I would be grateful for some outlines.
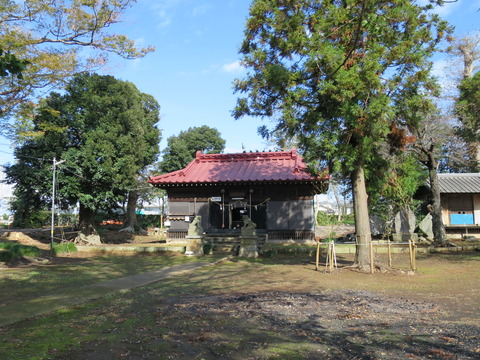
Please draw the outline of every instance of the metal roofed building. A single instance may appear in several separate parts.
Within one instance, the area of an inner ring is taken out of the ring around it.
[[[314,239],[314,195],[325,192],[328,186],[328,176],[315,177],[308,173],[303,159],[294,148],[290,151],[223,154],[204,154],[198,151],[194,160],[187,165],[184,169],[150,178],[148,182],[157,187],[166,189],[169,200],[169,239],[185,238],[190,221],[197,215],[202,215],[202,226],[206,234],[238,234],[242,226],[243,215],[247,215],[256,225],[257,233],[267,235],[271,239],[275,238]]]
[[[445,226],[474,225],[480,225],[480,173],[460,173],[458,174],[439,174],[439,184],[441,196],[442,214]]]

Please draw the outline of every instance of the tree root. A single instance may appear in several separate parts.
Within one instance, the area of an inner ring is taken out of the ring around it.
[[[125,232],[130,234],[146,236],[148,233],[147,231],[141,228],[140,228],[137,230],[134,229],[136,228],[132,226],[128,226],[119,230],[119,232]]]

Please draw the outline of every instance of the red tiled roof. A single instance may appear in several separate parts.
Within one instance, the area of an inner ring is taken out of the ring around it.
[[[302,157],[297,154],[296,149],[291,151],[273,152],[239,153],[227,154],[202,154],[199,150],[194,160],[187,165],[184,169],[150,178],[149,182],[154,185],[192,184],[197,183],[256,182],[296,181],[307,182],[314,182],[326,179],[315,177],[306,172],[306,166]]]

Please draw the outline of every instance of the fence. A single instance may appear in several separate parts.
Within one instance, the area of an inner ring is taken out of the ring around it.
[[[374,265],[375,258],[380,258],[382,253],[386,258],[386,262],[389,267],[393,267],[393,254],[408,254],[408,266],[411,271],[416,271],[416,256],[417,248],[415,242],[410,240],[407,242],[400,243],[387,240],[386,242],[376,242],[370,241],[369,244],[353,244],[335,243],[333,240],[328,243],[317,243],[316,258],[316,270],[319,270],[320,266],[320,256],[322,251],[322,247],[324,247],[326,252],[325,263],[325,267],[331,272],[338,267],[337,262],[337,248],[345,246],[352,247],[367,246],[369,251],[370,265],[370,273],[374,274],[375,267],[375,263]]]

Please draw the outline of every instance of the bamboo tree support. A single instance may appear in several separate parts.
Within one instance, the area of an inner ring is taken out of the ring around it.
[[[332,241],[332,253],[334,262],[335,272],[338,273],[338,268],[336,256],[336,252],[335,245],[334,241]]]
[[[409,241],[410,254],[411,260],[411,267],[412,271],[416,271],[416,246],[415,242],[411,239]]]
[[[333,241],[331,241],[330,246],[330,259],[329,266],[330,274],[333,270],[334,265],[333,260]]]
[[[329,242],[325,263],[325,273],[329,269],[331,260],[331,242]]]
[[[413,271],[414,271],[414,267],[413,252],[413,248],[412,241],[410,238],[408,242],[409,246],[410,263],[410,266],[412,270]]]
[[[329,244],[327,254],[325,265],[325,273],[328,269],[331,274],[333,270],[333,268],[337,269],[336,255],[334,242],[332,239]]]
[[[371,239],[369,244],[370,246],[370,273],[373,274],[374,272],[374,255],[373,246],[373,242]]]
[[[391,246],[391,242],[389,237],[387,240],[388,262],[388,266],[391,267],[392,267],[392,259]]]
[[[320,243],[321,245],[320,239],[317,243],[316,256],[316,265],[315,270],[318,271],[319,269],[319,264],[320,260],[321,250]]]

